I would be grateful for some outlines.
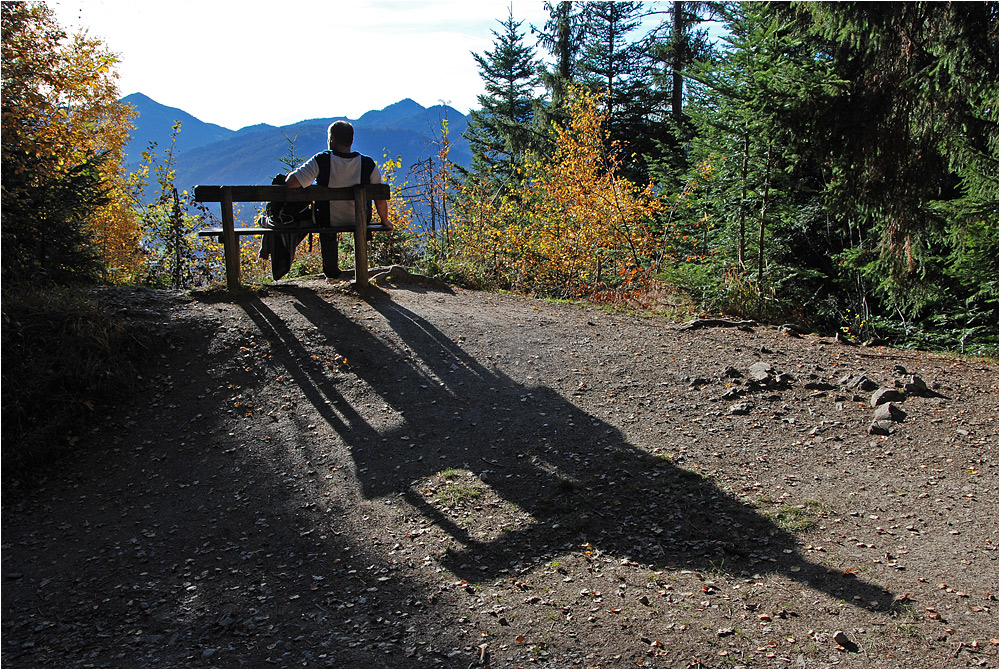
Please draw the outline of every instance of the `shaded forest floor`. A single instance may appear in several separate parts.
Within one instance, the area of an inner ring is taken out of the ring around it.
[[[104,419],[77,440],[77,452],[48,471],[6,483],[3,492],[2,664],[6,667],[545,667],[998,667],[998,371],[995,363],[883,348],[850,347],[813,334],[798,338],[770,327],[683,329],[663,319],[509,296],[401,284],[359,295],[348,287],[300,278],[233,300],[207,294],[105,290],[117,313],[160,338],[141,389],[118,407],[97,407]],[[870,434],[874,411],[860,377],[886,388],[910,386],[883,435]]]

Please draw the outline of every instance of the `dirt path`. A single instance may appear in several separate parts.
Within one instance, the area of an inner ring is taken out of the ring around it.
[[[164,332],[163,347],[147,388],[81,440],[81,454],[38,480],[7,485],[3,510],[3,666],[8,667],[460,667],[571,666],[934,667],[997,666],[998,521],[997,366],[907,351],[846,346],[817,336],[796,338],[770,327],[682,330],[665,321],[515,297],[402,285],[374,291],[365,299],[345,288],[302,279],[235,302],[151,291],[116,294],[122,312]],[[858,375],[886,388],[918,383],[893,404],[906,414],[881,425],[890,435],[868,434],[875,415]]]

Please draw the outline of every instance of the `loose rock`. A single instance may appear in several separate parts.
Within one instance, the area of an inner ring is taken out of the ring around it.
[[[876,383],[863,374],[852,374],[842,377],[838,382],[846,388],[857,389],[867,392],[875,391],[878,387]]]
[[[749,377],[753,380],[762,383],[767,383],[774,379],[774,369],[769,363],[763,362],[759,362],[752,365],[749,370]]]
[[[887,436],[891,434],[892,421],[874,421],[870,426],[868,430],[868,435]]]
[[[750,403],[744,402],[740,402],[742,403],[737,403],[731,406],[728,411],[727,414],[735,416],[744,415],[748,415],[750,412],[752,407],[751,407]]]
[[[897,401],[901,401],[905,398],[898,390],[889,388],[880,388],[872,394],[870,401],[871,407],[875,408],[882,404]]]
[[[911,375],[906,383],[904,383],[904,389],[907,393],[915,395],[922,395],[927,393],[929,389],[925,381],[919,377]]]
[[[875,411],[875,421],[890,421],[900,423],[904,421],[907,413],[890,402],[878,406]]]

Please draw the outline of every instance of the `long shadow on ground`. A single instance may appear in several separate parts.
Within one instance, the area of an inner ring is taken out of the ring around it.
[[[807,560],[798,550],[795,537],[707,479],[634,447],[618,429],[581,409],[549,387],[520,385],[498,369],[485,367],[425,319],[372,289],[365,300],[386,319],[400,343],[383,340],[349,319],[310,289],[288,287],[304,316],[351,360],[351,367],[404,421],[387,432],[378,432],[354,410],[339,402],[337,412],[330,408],[325,378],[303,365],[295,378],[317,409],[350,446],[364,495],[370,499],[397,493],[450,535],[458,548],[445,556],[445,567],[469,582],[498,577],[512,566],[541,564],[572,547],[587,543],[603,553],[653,566],[722,571],[732,574],[779,573],[839,599],[874,610],[889,609],[893,595],[854,576],[847,576]],[[529,515],[531,520],[486,540],[474,537],[418,494],[416,483],[439,472],[443,464],[482,473],[496,494]],[[263,303],[252,297],[245,307],[264,332],[288,352],[289,367],[304,348]]]

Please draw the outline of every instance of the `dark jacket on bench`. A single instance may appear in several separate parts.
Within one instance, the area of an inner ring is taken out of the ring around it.
[[[287,274],[291,267],[294,257],[296,246],[306,235],[301,233],[277,233],[262,234],[261,241],[260,258],[266,260],[270,257],[271,263],[272,278],[277,281]]]

